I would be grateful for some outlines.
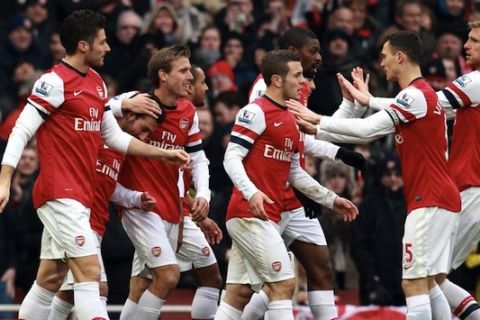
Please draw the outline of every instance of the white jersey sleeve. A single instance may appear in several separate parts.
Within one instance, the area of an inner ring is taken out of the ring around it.
[[[117,121],[107,106],[103,116],[103,120],[101,124],[101,129],[102,137],[105,141],[106,145],[118,151],[126,154],[130,143],[133,138],[132,136],[122,130],[119,126]]]
[[[48,115],[55,109],[61,106],[65,100],[64,91],[64,82],[54,71],[47,73],[43,74],[35,83],[32,89],[31,95],[27,99],[28,103],[32,105],[37,109],[46,115]]]
[[[370,139],[377,139],[395,131],[394,123],[391,116],[384,110],[376,113],[364,119],[342,119],[322,116],[320,123],[317,127],[317,131],[316,138],[320,137],[319,132],[323,130],[334,133],[339,134],[361,138]]]
[[[399,125],[401,123],[409,123],[426,116],[428,108],[427,106],[427,102],[423,93],[419,89],[412,87],[408,87],[401,91],[395,98],[393,103],[388,107],[384,110],[389,114],[393,121],[395,125]]]
[[[455,110],[459,108],[468,107],[478,107],[480,103],[480,88],[478,84],[480,81],[480,72],[476,70],[458,78],[451,83],[444,89],[437,92],[439,102],[445,110],[447,115],[447,119],[452,119],[455,115]]]
[[[111,196],[110,201],[119,206],[126,208],[141,208],[141,200],[142,192],[131,190],[126,188],[119,183],[117,183],[114,191]]]
[[[107,106],[109,106],[112,111],[114,116],[119,118],[123,116],[122,107],[122,100],[130,98],[139,92],[140,91],[131,91],[129,92],[123,93],[112,98],[107,102]]]
[[[329,142],[319,140],[315,139],[315,137],[311,135],[305,134],[304,137],[304,150],[305,154],[318,158],[331,160],[334,161],[337,153],[340,147]]]
[[[328,208],[332,209],[334,204],[335,199],[337,196],[335,193],[319,184],[317,181],[301,168],[299,161],[299,153],[295,153],[292,158],[290,171],[289,174],[289,183],[295,188],[316,202]]]
[[[383,110],[387,108],[393,103],[395,102],[395,99],[393,98],[387,98],[375,97],[371,97],[369,101],[369,107],[374,110],[378,111]]]
[[[224,162],[224,166],[226,171],[236,188],[241,191],[244,197],[247,201],[259,190],[253,183],[248,176],[242,161],[257,138],[262,134],[266,127],[265,117],[262,109],[258,105],[250,104],[240,110],[236,117],[235,124],[232,130],[230,140],[225,153]]]
[[[248,98],[248,102],[251,103],[261,96],[265,94],[266,90],[266,84],[263,78],[263,77],[259,78],[254,82],[254,83],[252,87]]]
[[[358,118],[363,116],[367,110],[367,108],[357,104],[350,101],[345,98],[343,98],[341,103],[338,108],[332,116],[332,117],[337,118]]]

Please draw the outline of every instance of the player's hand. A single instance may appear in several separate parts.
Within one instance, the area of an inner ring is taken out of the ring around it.
[[[304,209],[305,215],[307,217],[310,219],[314,219],[318,218],[321,214],[322,210],[322,205],[309,198],[304,194],[300,191],[294,188],[293,188],[295,195],[302,205]]]
[[[286,105],[291,113],[295,115],[296,117],[304,120],[309,122],[313,124],[317,124],[320,122],[321,116],[317,114],[310,110],[298,101],[293,99],[290,99],[286,101]]]
[[[254,217],[258,218],[262,220],[268,220],[268,216],[264,208],[264,201],[268,204],[272,204],[274,203],[267,195],[260,191],[258,191],[250,198],[249,202],[250,210]]]
[[[223,234],[216,222],[211,219],[207,217],[207,218],[197,222],[197,224],[201,230],[204,234],[207,240],[210,244],[219,244],[220,242],[223,238]]]
[[[338,72],[337,77],[338,81],[345,87],[353,98],[353,99],[358,101],[361,105],[368,106],[369,104],[370,96],[366,94],[365,94],[358,89],[351,83],[340,74]]]
[[[340,147],[336,155],[336,159],[339,159],[344,163],[359,170],[362,174],[363,177],[365,177],[366,164],[367,164],[365,157],[360,153],[353,151],[346,149],[348,148]]]
[[[371,75],[367,73],[365,77],[364,78],[364,73],[362,68],[358,67],[354,67],[351,73],[351,74],[353,81],[354,86],[359,90],[366,95],[371,97],[372,96],[369,91],[368,87],[370,76]]]
[[[4,273],[0,280],[2,282],[6,284],[5,293],[12,299],[16,298],[15,297],[15,287],[14,283],[15,283],[16,270],[13,268],[8,268]]]
[[[8,186],[0,185],[0,213],[4,213],[3,212],[5,208],[8,203],[10,195],[10,186]]]
[[[300,131],[301,131],[308,134],[315,135],[317,134],[317,129],[316,125],[302,119],[297,119],[297,124],[299,127]]]
[[[200,197],[196,197],[193,201],[191,205],[191,209],[192,219],[194,221],[199,221],[204,219],[207,217],[209,209],[209,202],[204,198]]]
[[[349,200],[345,198],[338,196],[335,199],[333,209],[335,212],[342,216],[344,221],[346,222],[350,222],[354,220],[355,220],[359,213],[358,209],[355,204],[354,204]]]
[[[162,115],[162,110],[156,101],[152,99],[148,93],[140,93],[132,97],[122,100],[122,108],[129,111],[136,113],[149,115],[156,119]]]
[[[141,194],[141,209],[144,211],[151,211],[155,205],[156,203],[156,199],[147,192],[146,191]]]
[[[339,73],[337,73],[337,79],[339,86],[340,86],[343,98],[344,98],[349,101],[353,103],[354,103],[354,99],[353,97],[343,83],[338,76]]]
[[[190,155],[185,151],[180,149],[172,150],[168,150],[162,149],[163,153],[163,154],[160,158],[168,163],[177,165],[180,169],[183,169],[189,164],[190,160]]]

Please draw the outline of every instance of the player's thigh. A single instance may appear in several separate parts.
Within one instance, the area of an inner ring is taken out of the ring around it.
[[[322,227],[317,219],[310,219],[305,216],[304,208],[301,207],[294,210],[282,212],[282,219],[279,224],[281,229],[281,234],[287,246],[289,246],[296,240],[321,246],[326,246],[327,244]]]

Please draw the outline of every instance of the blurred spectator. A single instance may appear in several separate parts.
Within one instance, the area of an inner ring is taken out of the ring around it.
[[[365,197],[360,207],[360,213],[358,217],[353,223],[351,238],[351,253],[359,272],[360,296],[360,304],[365,305],[373,304],[378,305],[406,305],[401,285],[402,277],[402,243],[404,223],[406,216],[406,205],[403,193],[403,181],[401,174],[400,162],[398,156],[392,154],[377,166],[375,189]]]
[[[174,9],[169,3],[163,2],[158,5],[153,9],[151,14],[147,23],[146,33],[154,35],[163,38],[165,46],[169,46],[173,45],[182,44],[182,39],[185,41],[182,36],[182,26],[180,26],[177,14]]]
[[[28,19],[32,22],[32,31],[34,38],[34,40],[43,56],[45,57],[49,56],[50,50],[49,45],[49,41],[52,34],[55,31],[56,25],[55,17],[49,14],[49,8],[47,7],[48,1],[46,0],[27,0],[25,3],[25,14]]]
[[[403,0],[397,3],[396,2],[395,15],[395,25],[388,27],[381,35],[377,47],[380,48],[388,35],[400,30],[405,30],[419,33],[422,40],[424,53],[423,57],[428,58],[434,50],[435,44],[435,38],[433,33],[425,30],[422,27],[422,21],[424,6],[421,0]]]
[[[468,32],[468,27],[466,21],[466,0],[439,0],[435,2],[437,3],[436,8],[437,19],[440,26],[447,29],[454,28],[460,29],[462,33],[467,34]]]
[[[436,42],[436,48],[433,57],[438,57],[440,58],[453,60],[459,69],[461,74],[469,73],[471,70],[470,66],[466,63],[465,59],[462,54],[463,44],[463,40],[462,40],[464,36],[461,32],[461,30],[441,28],[438,32]]]
[[[204,144],[208,144],[210,140],[214,130],[214,126],[213,117],[211,111],[208,109],[197,109],[197,112],[199,120],[199,126],[200,134],[202,141]]]
[[[353,35],[355,29],[354,26],[354,14],[352,10],[348,7],[339,7],[332,12],[328,20],[327,30],[338,29],[342,29],[348,33],[346,34]]]
[[[211,88],[210,93],[215,99],[221,92],[230,91],[236,91],[237,87],[235,83],[235,76],[232,68],[229,63],[225,60],[221,60],[213,64],[209,69],[207,73],[211,83]]]
[[[197,44],[200,37],[201,30],[205,27],[207,23],[203,14],[194,6],[183,0],[167,0],[167,2],[171,4],[175,11],[177,15],[181,37],[180,42],[185,43],[189,42]]]
[[[221,126],[225,128],[232,125],[238,112],[246,103],[244,96],[235,91],[227,91],[219,94],[217,97],[213,108],[215,116],[215,121]]]
[[[33,39],[32,28],[32,22],[22,14],[18,14],[11,18],[6,27],[7,37],[0,47],[0,86],[1,90],[4,90],[12,84],[11,76],[15,67],[19,62],[24,61],[28,62],[36,69],[41,69],[46,67],[46,60],[39,49],[36,45]]]
[[[449,83],[453,81],[460,76],[460,71],[453,60],[446,58],[436,58],[428,61],[422,68],[422,74],[431,86],[437,91],[444,89]]]
[[[31,142],[24,150],[12,179],[11,191],[12,209],[15,215],[15,227],[16,245],[18,257],[18,264],[16,281],[16,285],[24,293],[28,292],[35,279],[39,263],[41,238],[42,236],[43,226],[37,214],[33,205],[32,194],[34,184],[38,173],[39,163],[37,151]]]
[[[270,32],[277,36],[281,36],[291,27],[290,18],[290,13],[288,9],[288,1],[284,0],[269,0],[265,2],[265,10],[266,14],[270,16],[268,28]]]
[[[63,58],[64,58],[66,53],[65,49],[61,43],[60,38],[58,31],[56,31],[51,34],[49,41],[49,55],[51,59],[50,65],[52,65],[60,63]]]
[[[247,42],[252,43],[255,35],[255,29],[252,0],[228,0],[227,6],[218,12],[215,16],[215,24],[219,29],[222,35],[223,40],[229,33],[233,32],[243,34]]]
[[[105,57],[105,64],[101,70],[102,72],[110,75],[115,78],[119,77],[132,62],[137,55],[139,49],[138,46],[139,36],[142,26],[142,19],[132,10],[126,10],[119,15],[115,31],[114,36],[109,39],[109,43],[111,50]]]
[[[356,271],[351,260],[350,253],[350,243],[351,225],[343,221],[341,216],[329,209],[325,208],[319,220],[323,228],[328,245],[333,268],[334,269],[335,289],[357,288]],[[320,183],[340,196],[350,199],[351,192],[354,186],[354,172],[352,168],[342,163],[338,163],[327,161],[323,161],[320,166]]]
[[[254,81],[257,74],[256,70],[251,61],[246,55],[244,40],[241,35],[232,33],[225,40],[222,49],[224,59],[228,62],[234,73],[236,85],[242,93],[246,94],[250,88],[253,81]]]
[[[199,46],[194,50],[193,55],[193,62],[199,65],[203,69],[205,70],[209,67],[221,57],[221,37],[219,29],[215,26],[209,26],[202,30],[200,37]]]

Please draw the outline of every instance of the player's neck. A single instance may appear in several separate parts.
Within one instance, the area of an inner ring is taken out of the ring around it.
[[[421,71],[419,66],[414,65],[416,66],[411,65],[413,66],[406,66],[398,77],[398,82],[401,88],[403,89],[409,86],[415,79],[423,77],[422,76]]]
[[[62,60],[66,63],[74,68],[80,72],[85,73],[87,73],[90,67],[80,55],[68,55]]]
[[[177,101],[179,98],[174,95],[167,89],[165,89],[161,87],[154,89],[154,94],[160,101],[164,106],[170,107],[175,106]]]
[[[265,95],[278,104],[282,106],[285,106],[286,104],[285,99],[281,91],[282,90],[278,90],[275,88],[271,87],[267,87],[265,94]]]

